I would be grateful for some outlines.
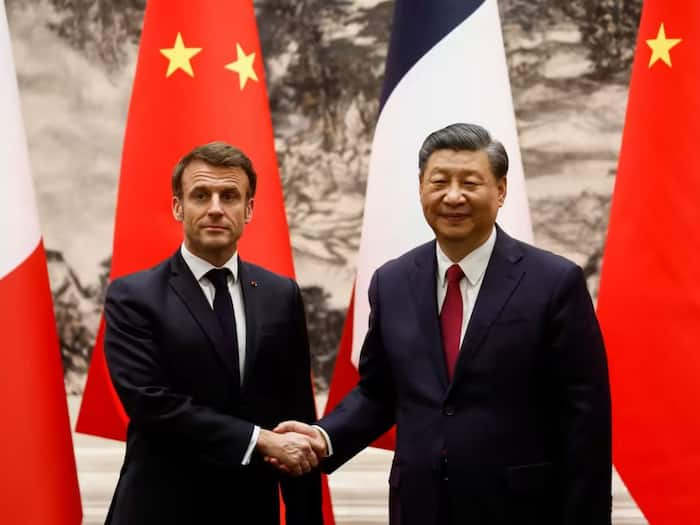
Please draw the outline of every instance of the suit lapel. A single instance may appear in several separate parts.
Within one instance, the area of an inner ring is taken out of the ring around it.
[[[222,331],[215,313],[206,298],[200,286],[186,264],[178,250],[171,260],[171,270],[170,285],[183,302],[194,318],[201,327],[215,350],[231,374],[236,377],[237,364],[234,363],[234,352],[222,344]]]
[[[251,267],[239,258],[239,278],[244,304],[246,324],[245,368],[242,372],[242,384],[244,389],[253,369],[254,363],[257,356],[257,335],[260,329],[259,323],[260,315],[260,290],[257,289],[262,283],[252,279],[251,271]]]
[[[413,297],[413,301],[417,309],[417,315],[416,326],[419,326],[425,340],[423,345],[430,353],[431,360],[441,386],[446,389],[448,385],[448,379],[446,365],[442,345],[442,340],[437,307],[437,264],[435,246],[435,240],[422,246],[415,256],[414,263],[409,279],[409,283]]]
[[[455,378],[464,372],[468,363],[476,354],[483,343],[490,327],[500,314],[525,273],[518,263],[522,258],[523,254],[516,242],[497,227],[497,237],[493,252],[488,264],[468,326],[460,351],[455,371]]]

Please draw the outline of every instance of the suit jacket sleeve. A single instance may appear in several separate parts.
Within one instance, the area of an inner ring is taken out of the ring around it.
[[[335,454],[323,462],[323,468],[328,472],[332,472],[391,428],[395,421],[395,390],[393,377],[381,334],[381,317],[382,313],[379,298],[379,272],[375,272],[370,283],[369,292],[370,313],[368,331],[362,346],[359,365],[360,378],[358,384],[333,411],[318,423],[329,435]]]
[[[198,459],[213,466],[226,467],[239,467],[250,441],[254,427],[251,423],[217,411],[210,407],[199,404],[189,396],[173,391],[165,374],[160,352],[153,338],[153,315],[125,280],[116,280],[109,287],[105,302],[105,313],[106,323],[104,345],[106,358],[112,382],[132,425],[151,435],[175,442],[190,454],[196,455]]]
[[[601,334],[582,271],[579,267],[573,267],[562,276],[553,297],[550,314],[551,342],[554,358],[554,376],[559,383],[560,399],[560,423],[562,450],[563,507],[564,515],[560,523],[605,525],[611,522],[611,412],[608,373],[605,351]]]
[[[294,386],[291,392],[279,392],[281,399],[287,400],[287,419],[302,421],[308,423],[315,421],[316,415],[314,398],[311,380],[309,344],[303,302],[298,286],[292,281],[294,291],[292,295],[292,311],[294,315],[294,337],[290,342],[293,359],[291,363],[292,369],[288,372],[292,375]],[[291,525],[323,525],[321,482],[320,472],[316,470],[308,474],[297,478],[285,477],[281,478],[281,488],[286,510],[286,524]]]

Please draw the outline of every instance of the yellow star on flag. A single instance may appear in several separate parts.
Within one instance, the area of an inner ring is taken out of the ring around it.
[[[194,77],[193,70],[190,61],[194,56],[201,52],[202,48],[191,48],[185,47],[181,33],[178,31],[174,45],[172,48],[168,48],[160,49],[160,51],[169,61],[166,77],[170,77],[174,72],[180,69],[192,77]]]
[[[226,65],[225,68],[239,74],[239,86],[242,91],[244,88],[249,78],[257,82],[258,78],[253,66],[255,58],[255,52],[246,55],[239,43],[236,44],[237,50],[237,60]]]
[[[649,63],[649,69],[659,60],[662,60],[667,66],[672,67],[670,54],[670,50],[682,41],[682,39],[674,38],[673,40],[666,37],[665,29],[663,23],[661,23],[658,33],[655,39],[650,39],[646,40],[647,45],[651,48],[652,54]]]

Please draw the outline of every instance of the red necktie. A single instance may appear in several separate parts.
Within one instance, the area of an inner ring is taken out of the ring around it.
[[[460,266],[455,263],[447,269],[446,276],[448,285],[446,294],[440,314],[440,319],[442,331],[442,338],[449,379],[452,380],[459,351],[462,321],[463,315],[463,303],[459,283],[464,274]]]

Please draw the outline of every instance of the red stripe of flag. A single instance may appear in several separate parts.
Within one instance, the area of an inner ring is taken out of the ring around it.
[[[76,525],[81,522],[82,514],[57,335],[43,244],[41,240],[30,256],[12,271],[0,280],[0,331],[2,335],[3,361],[0,371],[0,398],[3,404],[2,414],[4,421],[0,451],[0,522],[8,524],[39,525]]]

